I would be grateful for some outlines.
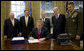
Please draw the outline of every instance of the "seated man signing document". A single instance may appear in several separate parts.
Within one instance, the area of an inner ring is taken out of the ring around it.
[[[37,40],[42,41],[48,39],[49,39],[49,30],[48,32],[47,28],[43,27],[43,22],[41,20],[37,20],[37,27],[35,28],[33,28],[32,32],[29,34],[28,39],[30,40],[39,39]]]

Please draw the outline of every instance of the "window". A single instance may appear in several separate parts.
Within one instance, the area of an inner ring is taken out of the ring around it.
[[[74,5],[75,5],[75,9],[80,9],[80,7],[83,8],[83,1],[73,1]]]
[[[52,19],[50,18],[54,15],[53,12],[54,5],[54,1],[41,1],[41,11],[45,11],[46,15],[46,17]]]
[[[15,18],[19,19],[21,16],[24,16],[25,5],[25,1],[11,1],[11,12],[13,12],[15,16]]]
[[[47,19],[48,17],[50,20],[50,22],[52,22],[51,19],[54,14],[53,10],[54,6],[54,1],[41,1],[41,10],[39,11],[45,11],[45,15]],[[53,32],[53,28],[51,27],[53,27],[52,23],[50,23],[51,29],[51,35]],[[40,17],[41,17],[41,16],[40,15]]]

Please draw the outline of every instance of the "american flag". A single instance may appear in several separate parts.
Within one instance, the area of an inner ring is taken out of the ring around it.
[[[30,3],[29,12],[29,16],[32,17],[32,13],[31,2]]]
[[[66,1],[66,9],[67,13],[69,13],[68,8],[68,1]]]

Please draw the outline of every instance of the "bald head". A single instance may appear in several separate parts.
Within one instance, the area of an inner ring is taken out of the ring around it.
[[[14,13],[10,13],[9,15],[11,19],[14,19]]]
[[[41,13],[41,17],[44,18],[45,18],[45,12],[43,10]]]

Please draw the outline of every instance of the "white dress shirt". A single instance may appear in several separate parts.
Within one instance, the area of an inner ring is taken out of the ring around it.
[[[14,19],[11,19],[12,24],[14,27]]]
[[[28,16],[25,16],[25,21],[27,27],[28,20]]]
[[[45,22],[45,18],[41,18],[43,19],[41,20]]]
[[[60,14],[56,15],[55,14],[56,19],[58,19]]]

